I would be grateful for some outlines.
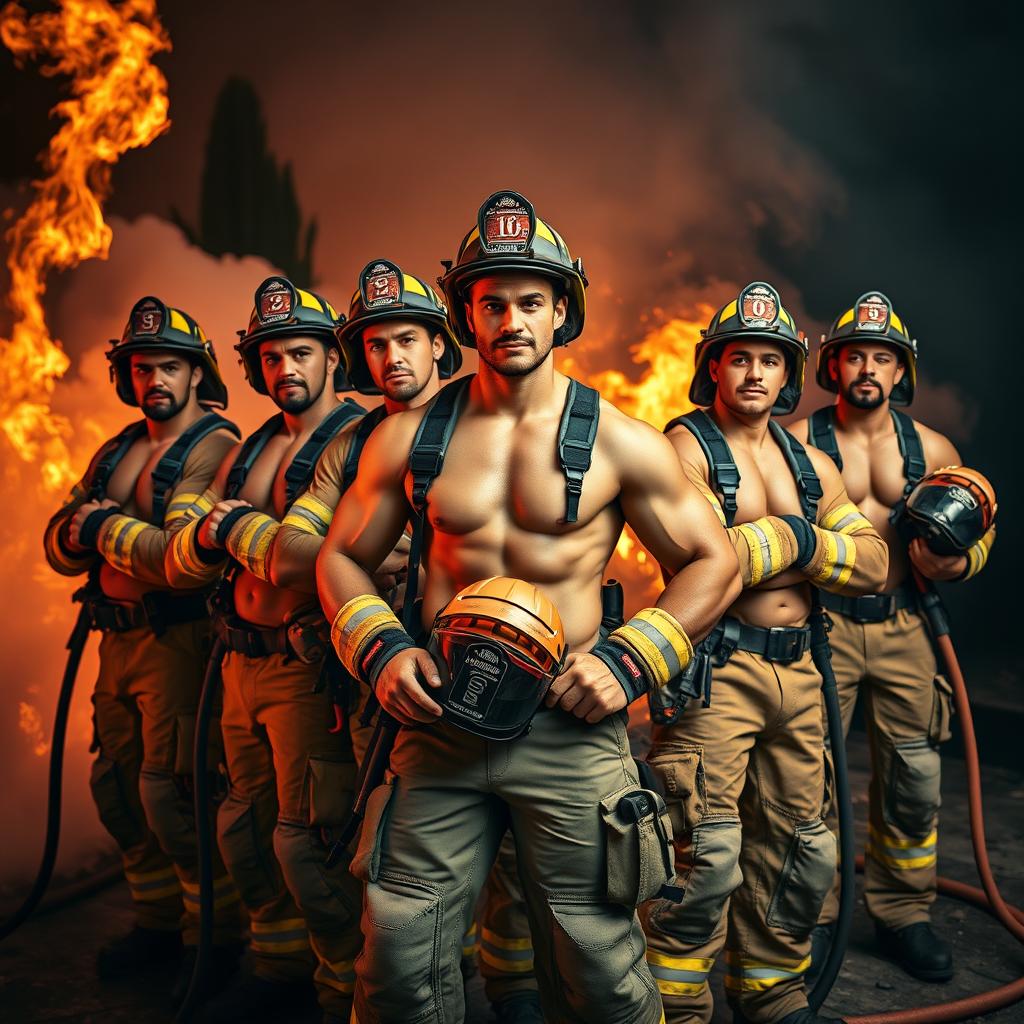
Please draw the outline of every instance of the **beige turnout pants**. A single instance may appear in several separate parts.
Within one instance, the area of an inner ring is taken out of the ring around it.
[[[824,752],[819,675],[808,654],[786,666],[747,652],[736,651],[724,667],[714,669],[710,707],[692,700],[676,724],[657,730],[648,761],[663,783],[675,833],[677,883],[686,889],[681,903],[652,900],[642,914],[649,945],[647,958],[664,1000],[666,1020],[672,1024],[706,1024],[712,1017],[713,1001],[706,977],[724,945],[727,959],[726,989],[729,1003],[752,1022],[773,1021],[806,1005],[803,977],[809,963],[809,936],[836,870],[836,843],[821,817],[824,795]]]
[[[353,870],[367,882],[363,921],[366,945],[356,964],[357,982],[353,1019],[363,1024],[463,1021],[465,1009],[459,965],[463,939],[480,892],[507,828],[512,827],[535,947],[534,961],[545,1020],[554,1024],[654,1024],[661,1019],[660,998],[644,959],[645,943],[634,908],[607,901],[606,832],[600,801],[638,785],[622,714],[591,726],[561,711],[541,709],[527,735],[510,742],[485,741],[446,723],[400,732],[392,757],[389,781],[372,793]]]
[[[938,745],[950,736],[951,691],[945,679],[937,674],[935,657],[924,621],[916,611],[903,609],[884,622],[861,624],[833,610],[830,640],[846,735],[858,695],[863,692],[872,768],[869,792],[869,834],[865,862],[865,902],[871,917],[892,929],[928,920],[936,892],[936,852],[938,811],[940,804],[940,764]],[[834,922],[838,913],[838,879],[822,911],[822,923]],[[837,829],[836,809],[829,816],[830,828]]]

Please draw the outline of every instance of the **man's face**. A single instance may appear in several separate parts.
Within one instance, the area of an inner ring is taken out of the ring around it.
[[[192,393],[202,379],[202,367],[193,367],[188,359],[170,351],[156,351],[132,354],[130,358],[130,371],[133,393],[144,415],[151,420],[162,422],[169,420],[179,413],[188,403]]]
[[[837,384],[840,395],[854,407],[867,410],[876,408],[887,400],[904,375],[905,368],[895,349],[888,345],[880,343],[866,343],[858,341],[841,347],[829,360],[828,369],[831,377]]]
[[[442,336],[419,323],[388,319],[371,324],[363,330],[361,343],[372,380],[386,397],[394,402],[407,403],[416,398],[433,378],[437,363],[443,355],[444,345]]]
[[[555,331],[566,321],[567,297],[554,298],[554,285],[547,277],[525,273],[503,273],[499,275],[478,278],[471,283],[466,303],[466,315],[481,360],[501,375],[510,377],[525,376],[543,362],[551,352]]]
[[[758,416],[770,411],[786,381],[789,373],[783,348],[776,343],[759,340],[736,340],[726,343],[717,360],[713,359],[708,363],[712,379],[717,383],[718,395],[724,406],[740,416]]]
[[[319,399],[338,362],[338,353],[333,347],[329,348],[316,338],[297,335],[259,343],[259,354],[264,381],[270,396],[282,411],[295,414],[302,413]]]

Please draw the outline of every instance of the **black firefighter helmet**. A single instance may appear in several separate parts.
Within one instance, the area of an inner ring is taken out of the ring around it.
[[[439,333],[443,337],[444,351],[437,367],[440,379],[451,378],[462,366],[461,348],[451,328],[446,305],[432,288],[421,279],[403,272],[396,263],[381,258],[367,263],[359,275],[359,285],[352,297],[347,318],[336,331],[349,381],[363,395],[376,395],[382,393],[374,382],[367,365],[362,340],[362,330],[370,324],[384,320],[400,319],[422,324],[433,335]]]
[[[227,389],[221,377],[212,343],[195,320],[182,310],[168,306],[156,296],[145,296],[134,305],[120,339],[113,339],[106,356],[110,364],[110,378],[115,383],[118,397],[129,406],[138,406],[131,383],[130,358],[133,353],[167,351],[183,354],[203,369],[203,378],[197,389],[197,401],[206,408],[226,408],[228,403]]]
[[[786,354],[790,373],[771,411],[773,415],[785,415],[796,409],[802,393],[808,349],[807,341],[797,332],[793,318],[782,305],[777,289],[764,282],[756,281],[747,285],[738,296],[716,312],[707,329],[701,331],[702,339],[695,349],[695,372],[689,391],[690,400],[699,406],[707,407],[714,403],[716,385],[710,374],[709,362],[718,357],[727,342],[741,338],[758,339],[779,344]]]
[[[907,498],[904,515],[914,533],[922,537],[933,552],[944,555],[964,554],[986,534],[995,521],[997,506],[994,489],[983,473],[967,467],[953,466],[936,470],[921,479]]]
[[[339,362],[334,374],[333,388],[336,393],[352,390],[345,371],[344,358],[335,331],[345,320],[327,300],[314,292],[299,288],[284,276],[271,276],[263,281],[256,290],[253,307],[246,332],[239,331],[240,341],[235,347],[249,384],[260,394],[267,394],[259,353],[259,344],[264,341],[298,335],[315,337],[339,352]]]
[[[916,383],[917,341],[910,336],[909,328],[895,312],[889,299],[879,291],[871,291],[862,295],[853,306],[836,318],[828,334],[822,336],[817,358],[816,379],[821,388],[834,393],[838,392],[838,384],[830,375],[828,366],[829,358],[843,345],[856,340],[887,344],[893,347],[904,362],[905,370],[902,378],[895,386],[889,398],[891,405],[905,406],[912,402]]]
[[[557,280],[565,288],[567,296],[566,320],[554,334],[554,346],[564,346],[579,336],[583,329],[586,309],[585,290],[588,284],[581,259],[573,259],[565,242],[549,224],[538,218],[531,203],[519,193],[509,190],[493,193],[479,208],[477,224],[462,240],[455,262],[442,261],[446,272],[437,279],[446,296],[455,333],[463,345],[475,348],[475,340],[466,322],[465,307],[466,287],[477,277],[503,271],[528,271]]]

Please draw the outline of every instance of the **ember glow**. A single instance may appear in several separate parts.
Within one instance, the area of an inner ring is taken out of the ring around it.
[[[700,339],[700,329],[707,324],[714,313],[712,305],[697,304],[694,319],[673,318],[661,325],[651,328],[640,341],[629,349],[632,362],[645,367],[636,384],[618,369],[583,375],[570,355],[561,360],[560,369],[580,378],[599,390],[603,397],[629,415],[645,421],[660,431],[672,419],[694,408],[688,396],[694,365],[694,351]],[[620,579],[627,585],[635,602],[647,601],[659,594],[663,588],[659,567],[642,546],[628,526],[620,537],[607,574]]]
[[[147,145],[169,127],[166,79],[151,59],[171,45],[157,17],[154,0],[131,0],[115,5],[104,0],[63,0],[55,11],[30,16],[15,2],[0,10],[0,37],[19,61],[42,59],[42,74],[68,76],[70,98],[56,105],[52,113],[63,122],[42,158],[44,177],[34,183],[34,196],[9,233],[8,267],[11,284],[7,302],[14,317],[10,339],[0,339],[0,429],[21,460],[38,466],[44,492],[57,492],[76,476],[68,446],[72,424],[50,412],[50,401],[56,383],[70,365],[61,345],[49,336],[42,303],[49,271],[70,269],[86,259],[107,257],[112,234],[103,217],[102,204],[110,194],[111,169],[125,151]]]

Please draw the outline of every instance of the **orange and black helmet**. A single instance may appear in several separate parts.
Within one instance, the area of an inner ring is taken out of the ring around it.
[[[930,549],[938,554],[964,554],[986,534],[995,521],[997,505],[994,489],[986,477],[978,471],[967,467],[955,466],[938,469],[921,479],[907,498],[904,515],[916,534],[924,539]]]
[[[552,682],[564,665],[567,647],[560,615],[552,602],[533,584],[506,577],[491,577],[462,589],[435,617],[429,647],[438,662],[444,682],[437,699],[451,723],[488,739],[511,740],[524,733]]]
[[[466,320],[465,303],[467,286],[477,277],[504,271],[528,271],[557,280],[564,287],[567,297],[566,320],[553,336],[555,346],[567,345],[583,331],[586,309],[585,290],[588,284],[581,259],[573,259],[566,244],[554,228],[537,216],[531,203],[519,193],[509,190],[493,193],[479,208],[477,224],[463,239],[454,262],[444,261],[445,273],[437,280],[446,295],[455,332],[464,346],[475,347],[475,340]]]
[[[837,382],[832,379],[828,366],[830,356],[838,351],[841,346],[856,341],[882,343],[892,346],[904,361],[905,367],[904,375],[894,388],[889,398],[891,405],[909,406],[913,398],[916,382],[917,341],[911,337],[909,328],[893,309],[890,300],[880,291],[871,291],[862,295],[853,306],[835,319],[828,334],[822,336],[817,358],[816,377],[819,386],[834,393],[838,391]]]
[[[351,300],[348,315],[337,329],[337,337],[341,347],[348,377],[353,387],[362,394],[373,395],[382,393],[374,382],[367,366],[361,333],[369,324],[385,320],[407,320],[423,324],[432,334],[441,333],[444,343],[444,351],[438,365],[439,379],[451,378],[462,366],[461,348],[451,328],[447,307],[434,290],[421,279],[405,273],[393,261],[378,259],[366,264],[359,276],[359,286]]]
[[[739,295],[716,312],[707,329],[701,331],[702,339],[695,349],[695,370],[689,393],[690,400],[696,405],[706,407],[713,404],[717,387],[710,373],[709,362],[718,358],[727,342],[742,338],[772,342],[780,345],[787,354],[790,370],[787,380],[771,410],[773,415],[786,415],[795,409],[802,394],[808,349],[807,341],[797,331],[793,318],[782,305],[778,291],[767,282],[755,281],[743,288]]]
[[[130,375],[130,356],[134,353],[157,351],[173,351],[187,356],[203,369],[203,378],[197,389],[197,400],[206,408],[227,408],[227,390],[220,373],[212,343],[195,320],[182,310],[170,307],[154,296],[146,296],[138,301],[132,309],[121,338],[112,340],[106,356],[110,364],[110,375],[120,399],[129,406],[137,406]]]
[[[326,299],[311,291],[299,288],[284,276],[273,276],[264,280],[257,288],[247,330],[238,332],[241,341],[235,346],[249,384],[260,394],[267,394],[259,353],[259,344],[264,341],[299,335],[318,338],[327,347],[336,349],[341,357],[334,375],[334,392],[343,392],[353,389],[346,375],[343,355],[335,331],[345,320]]]

